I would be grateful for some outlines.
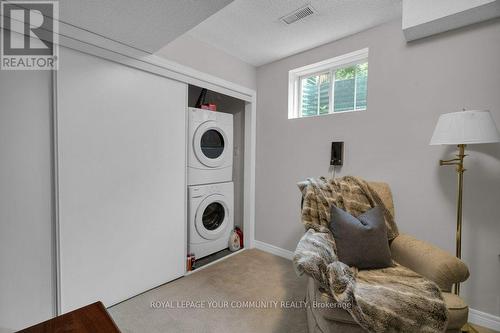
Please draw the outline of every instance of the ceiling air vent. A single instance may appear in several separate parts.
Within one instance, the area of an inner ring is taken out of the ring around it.
[[[287,24],[291,24],[315,13],[315,11],[312,6],[308,5],[305,6],[300,8],[285,16],[280,19],[283,22]]]

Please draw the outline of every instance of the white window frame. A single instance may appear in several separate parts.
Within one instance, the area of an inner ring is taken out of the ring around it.
[[[329,114],[361,111],[366,109],[358,109],[334,112],[333,111],[333,90],[335,79],[334,74],[337,69],[342,68],[361,63],[367,62],[369,50],[367,47],[363,49],[359,50],[319,62],[294,69],[289,71],[288,107],[288,119],[305,118],[312,117],[310,116],[301,116],[300,110],[301,100],[301,79],[311,76],[329,72],[331,87],[329,90]],[[316,116],[320,116],[319,112]]]
[[[306,78],[313,76],[318,76],[324,74],[328,74],[332,79],[332,75],[331,70],[326,70],[324,71],[314,72],[299,76],[297,79],[298,83],[297,100],[297,113],[298,117],[302,117],[300,115],[300,107],[302,104],[302,88],[301,81]],[[332,96],[331,89],[328,90],[329,98],[329,103],[333,102],[332,101]],[[320,99],[319,93],[318,95],[318,99]],[[318,113],[316,115],[320,115],[318,109]],[[319,103],[318,101],[318,105],[319,107]],[[310,116],[316,116],[312,115]]]

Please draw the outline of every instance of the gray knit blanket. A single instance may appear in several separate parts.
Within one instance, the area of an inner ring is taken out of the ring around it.
[[[360,197],[360,190],[343,192],[343,194],[335,193],[335,201],[330,198],[316,198],[316,195],[325,196],[324,185],[329,182],[324,179],[318,181],[310,180],[299,185],[305,197],[304,205],[308,210],[302,220],[308,229],[297,245],[293,261],[297,274],[301,275],[305,273],[315,279],[323,289],[330,293],[337,302],[347,305],[346,309],[357,323],[368,332],[380,333],[384,332],[427,333],[444,332],[447,325],[448,312],[440,291],[437,285],[405,267],[395,263],[393,267],[371,270],[358,270],[347,266],[338,260],[334,239],[331,233],[320,220],[321,212],[329,211],[329,207],[320,207],[340,200],[360,208],[354,197]],[[367,191],[366,196],[372,198],[364,201],[363,205],[372,200],[374,206],[382,203],[373,197],[374,192],[365,181],[352,177],[346,177],[334,182],[347,182],[349,187],[363,188]],[[397,233],[397,229],[388,230],[389,236]],[[386,216],[390,221],[385,223],[393,224],[392,216]],[[338,195],[344,196],[341,200]]]

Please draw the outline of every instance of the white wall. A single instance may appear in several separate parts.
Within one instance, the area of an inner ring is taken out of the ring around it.
[[[214,47],[187,34],[184,34],[168,44],[155,54],[178,63],[212,75],[254,90],[256,89],[256,68],[253,66]]]
[[[394,193],[397,221],[401,230],[433,243],[454,254],[456,173],[452,167],[438,167],[439,158],[452,158],[453,147],[428,146],[438,115],[467,108],[489,109],[500,127],[500,19],[492,21],[407,44],[401,30],[401,21],[392,22],[346,38],[258,68],[256,203],[256,239],[292,251],[304,231],[299,216],[301,195],[295,183],[308,177],[329,175],[330,141],[345,140],[345,162],[340,175],[354,174],[371,180],[381,180],[389,183]],[[471,271],[471,277],[463,287],[465,297],[473,308],[498,316],[500,312],[500,241],[500,226],[497,207],[500,200],[500,144],[468,147],[465,178],[463,255]],[[287,119],[288,70],[361,49],[369,46],[368,107],[367,111],[291,120]]]
[[[52,107],[52,90],[51,71],[2,71],[0,73],[0,259],[0,330],[4,328],[17,330],[47,319],[53,315],[54,305],[53,264],[52,259],[53,244],[52,203],[52,143],[51,139]]]

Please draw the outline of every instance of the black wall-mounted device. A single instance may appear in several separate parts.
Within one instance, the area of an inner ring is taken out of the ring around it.
[[[344,142],[332,142],[331,151],[331,158],[330,165],[333,166],[341,166],[343,165],[344,147]]]

